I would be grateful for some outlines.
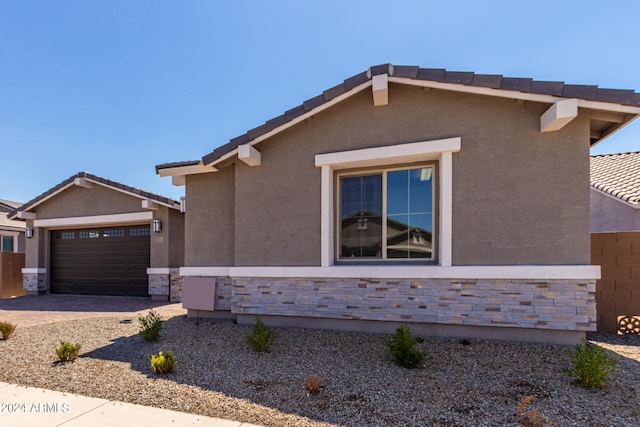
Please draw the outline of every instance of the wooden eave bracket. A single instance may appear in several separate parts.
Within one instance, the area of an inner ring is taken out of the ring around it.
[[[85,188],[91,188],[93,187],[93,183],[89,181],[85,178],[81,178],[79,177],[74,179],[74,185],[79,186]]]
[[[143,201],[142,199],[142,208],[144,209],[151,210],[155,210],[159,209],[159,205],[153,201],[148,199],[144,199]]]
[[[184,175],[175,175],[171,177],[172,179],[172,185],[177,186],[182,186],[186,185],[186,176]]]
[[[372,81],[372,90],[374,106],[382,106],[388,104],[388,74],[379,75],[373,76]]]
[[[238,158],[245,163],[251,167],[260,166],[261,162],[261,153],[256,149],[252,146],[248,144],[238,145]]]
[[[35,220],[36,218],[36,214],[32,212],[18,211],[16,217],[20,219],[24,219],[27,220],[27,219],[31,220]]]
[[[575,118],[578,114],[578,99],[567,99],[555,102],[549,109],[545,111],[540,118],[540,132],[547,132],[556,131],[561,129]]]

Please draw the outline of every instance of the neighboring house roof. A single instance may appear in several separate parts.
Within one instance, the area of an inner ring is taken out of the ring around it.
[[[22,202],[13,201],[4,199],[0,199],[0,230],[4,229],[5,230],[23,231],[25,227],[24,222],[20,221],[8,220],[8,212],[12,211],[22,205]]]
[[[19,211],[24,212],[32,209],[46,200],[73,185],[79,184],[78,180],[84,180],[120,191],[142,199],[148,199],[171,208],[180,209],[180,202],[171,198],[130,186],[104,178],[85,172],[79,172],[50,189],[16,209],[9,213],[9,218],[15,218]]]
[[[24,203],[15,201],[4,199],[0,199],[0,212],[9,212],[21,206]]]
[[[530,78],[516,78],[456,71],[387,64],[381,64],[370,68],[345,80],[339,84],[253,129],[233,139],[197,160],[169,163],[156,166],[156,173],[175,168],[187,172],[195,173],[208,172],[202,169],[235,153],[240,145],[256,143],[298,122],[303,116],[320,111],[328,106],[372,85],[373,76],[387,75],[390,83],[402,83],[447,90],[551,103],[564,99],[577,99],[582,101],[578,106],[606,111],[614,111],[616,114],[607,114],[593,115],[591,121],[591,141],[592,145],[616,130],[640,114],[640,94],[630,90],[606,89],[593,85],[576,85],[553,81],[537,81]],[[623,106],[615,109],[613,105]]]
[[[630,152],[626,153],[606,154],[591,156],[590,161],[591,185],[592,187],[622,200],[633,205],[640,206],[640,152]]]

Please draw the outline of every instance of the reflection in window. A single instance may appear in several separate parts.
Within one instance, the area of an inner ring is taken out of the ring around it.
[[[98,230],[84,230],[86,231],[81,231],[78,233],[80,239],[88,239],[99,238],[100,234]]]
[[[399,259],[434,259],[433,244],[433,166],[416,168],[384,171],[365,175],[352,176],[341,176],[340,181],[340,221],[339,240],[340,244],[339,257],[343,259],[354,258]]]
[[[123,229],[104,229],[103,232],[102,236],[105,237],[124,237],[125,235],[125,230]]]

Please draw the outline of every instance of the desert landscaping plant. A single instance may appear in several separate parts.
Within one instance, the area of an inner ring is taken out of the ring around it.
[[[267,352],[277,337],[277,333],[262,322],[262,320],[256,315],[256,322],[251,333],[247,335],[246,339],[254,351],[259,352]]]
[[[61,362],[66,362],[68,361],[73,362],[78,356],[81,347],[80,343],[73,344],[64,341],[60,341],[60,347],[56,348],[56,353],[58,357]]]
[[[586,388],[600,388],[604,387],[609,376],[613,372],[616,362],[615,358],[607,353],[605,349],[599,346],[591,344],[582,338],[580,343],[576,344],[570,352],[570,360],[572,364],[572,368],[565,368],[564,372],[575,377],[577,385]]]
[[[9,322],[3,322],[5,321],[1,322],[0,323],[0,330],[2,337],[3,340],[8,340],[9,338],[14,332],[17,326],[16,324],[13,324]]]
[[[160,351],[157,355],[148,355],[151,360],[151,365],[152,371],[156,374],[167,374],[173,371],[175,367],[175,359],[171,351],[165,352]]]
[[[160,315],[152,309],[144,316],[139,316],[138,320],[140,324],[140,328],[139,333],[145,341],[154,341],[159,338],[160,332],[162,325],[162,319]]]
[[[537,396],[533,395],[529,395],[520,400],[516,410],[516,422],[527,427],[559,427],[558,423],[541,414],[537,409],[527,409],[531,401]]]
[[[318,394],[322,385],[322,380],[319,376],[310,375],[306,383],[306,388],[309,392],[309,393],[314,395]]]
[[[400,327],[398,327],[390,339],[386,341],[386,345],[391,356],[395,364],[411,369],[419,367],[423,362],[427,354],[415,347],[418,341],[417,339],[411,337],[411,329],[403,322]]]

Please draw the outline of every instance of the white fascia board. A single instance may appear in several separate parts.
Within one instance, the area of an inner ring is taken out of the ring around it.
[[[439,159],[442,153],[447,152],[460,152],[461,138],[459,137],[445,139],[402,144],[396,144],[396,145],[321,154],[315,156],[315,165],[318,167],[328,165],[335,169],[342,169],[356,167],[364,167],[386,165],[394,163],[414,162],[418,161],[435,160]]]
[[[238,147],[238,158],[246,164],[251,167],[260,166],[261,162],[261,153],[249,144],[244,144],[239,146]]]
[[[55,227],[68,228],[90,226],[120,225],[127,224],[144,223],[153,220],[153,212],[135,212],[133,213],[114,214],[78,217],[60,218],[42,219],[34,221],[34,227],[49,228]]]
[[[551,105],[540,118],[540,132],[547,132],[556,131],[561,129],[578,116],[578,99],[566,99],[564,100],[558,101]]]
[[[32,220],[36,219],[36,214],[32,212],[20,211],[18,211],[16,215],[17,218],[27,220]]]
[[[374,106],[383,106],[388,104],[388,74],[383,74],[381,75],[377,75],[372,77],[372,90]]]
[[[366,265],[368,266],[334,266],[322,267],[318,266],[300,267],[182,267],[179,272],[183,276],[222,276],[236,278],[245,277],[268,278],[360,278],[383,279],[497,279],[528,280],[538,279],[547,280],[595,280],[600,279],[600,266],[588,265],[530,265],[508,266],[452,266],[448,267],[432,266]]]
[[[398,77],[389,77],[389,82],[457,92],[491,96],[552,104],[567,98],[550,95],[529,93],[510,90],[497,89],[486,87],[469,86],[460,84],[447,83]],[[640,115],[640,107],[636,107],[627,105],[578,99],[578,108],[594,109],[622,113],[627,113],[636,115]]]
[[[299,123],[304,121],[320,112],[321,112],[343,101],[369,87],[372,85],[371,79],[366,82],[361,84],[323,104],[268,132],[248,142],[247,145],[255,145]],[[238,154],[238,149],[236,148],[208,165],[207,167],[211,167]]]
[[[210,165],[205,167],[201,161],[199,164],[195,165],[174,167],[170,168],[165,168],[158,170],[158,175],[162,177],[173,176],[180,176],[198,174],[204,173],[217,172],[218,169]]]

